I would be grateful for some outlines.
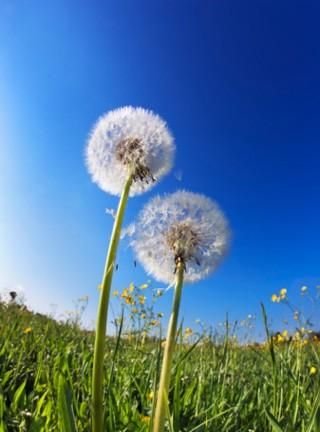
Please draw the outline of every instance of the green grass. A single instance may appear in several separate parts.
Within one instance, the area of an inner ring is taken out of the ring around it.
[[[265,432],[272,431],[301,432],[320,432],[320,400],[319,363],[320,349],[317,343],[300,344],[293,341],[274,345],[271,338],[269,345],[238,346],[231,337],[226,337],[217,344],[207,335],[191,344],[185,342],[180,333],[175,354],[169,398],[171,419],[167,431]],[[33,432],[40,431],[90,431],[91,380],[94,337],[92,333],[81,330],[78,325],[60,323],[41,315],[34,314],[15,305],[6,306],[0,302],[0,432],[23,431]],[[107,384],[105,388],[106,425],[109,432],[140,431],[150,431],[153,404],[152,393],[156,388],[163,349],[159,341],[144,337],[143,331],[134,333],[131,338],[107,338],[105,359]],[[318,370],[313,376],[309,372],[312,365]],[[76,428],[71,424],[74,415]],[[33,329],[28,333],[24,333],[27,328]]]

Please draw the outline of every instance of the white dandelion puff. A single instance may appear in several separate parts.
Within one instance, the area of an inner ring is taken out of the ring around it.
[[[86,158],[87,166],[93,180],[103,190],[115,195],[120,195],[127,179],[131,174],[133,181],[130,190],[130,196],[141,194],[150,188],[171,169],[175,151],[175,147],[172,136],[165,123],[159,116],[142,108],[136,108],[129,106],[108,112],[98,120],[91,133],[86,150]]]
[[[132,244],[138,259],[149,273],[158,281],[169,283],[174,282],[176,265],[178,260],[182,261],[185,268],[184,282],[195,282],[207,276],[214,271],[227,252],[230,238],[230,233],[228,223],[223,213],[215,202],[202,195],[185,191],[178,191],[163,198],[158,196],[152,199],[141,212],[136,223],[136,230]]]

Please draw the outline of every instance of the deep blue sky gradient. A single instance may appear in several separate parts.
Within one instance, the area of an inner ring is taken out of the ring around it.
[[[226,311],[233,320],[259,311],[259,301],[266,302],[270,315],[279,321],[279,305],[271,305],[269,299],[272,293],[286,286],[295,303],[300,303],[299,288],[306,283],[311,288],[320,283],[319,259],[320,125],[319,118],[320,96],[320,31],[319,27],[320,5],[318,1],[265,1],[187,0],[183,1],[118,0],[106,1],[58,0],[54,2],[3,0],[0,5],[0,194],[0,288],[23,286],[30,304],[36,309],[48,311],[51,303],[58,304],[59,312],[72,308],[72,300],[87,294],[91,298],[85,321],[90,322],[94,319],[98,298],[97,287],[101,276],[112,220],[104,208],[117,206],[117,199],[102,192],[91,182],[84,165],[84,146],[92,125],[102,113],[126,104],[153,109],[166,120],[176,139],[177,155],[174,171],[151,192],[130,201],[125,222],[131,222],[144,203],[156,193],[170,192],[182,188],[206,194],[220,203],[230,221],[233,233],[233,243],[229,257],[210,279],[185,288],[181,315],[191,327],[196,317],[214,325],[225,318]],[[123,243],[119,257],[120,268],[115,279],[115,288],[123,288],[132,281],[142,283],[148,278],[140,267],[134,268],[130,249]],[[169,291],[159,306],[168,313],[172,295]]]

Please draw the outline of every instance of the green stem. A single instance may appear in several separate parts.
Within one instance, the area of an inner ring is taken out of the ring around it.
[[[157,402],[153,426],[153,432],[163,432],[166,417],[166,413],[168,402],[168,398],[170,379],[170,373],[172,361],[175,345],[177,326],[180,303],[183,283],[184,269],[183,263],[179,262],[177,266],[177,274],[172,311],[168,327],[161,373]]]
[[[96,334],[94,350],[92,384],[92,432],[105,432],[104,427],[103,390],[104,378],[104,354],[106,334],[106,329],[108,308],[113,272],[115,264],[116,254],[120,236],[122,223],[132,181],[131,175],[126,182],[120,199],[111,237],[107,256],[101,288],[98,312],[96,326]]]

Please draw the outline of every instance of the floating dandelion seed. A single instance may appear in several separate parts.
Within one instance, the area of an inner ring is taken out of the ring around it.
[[[230,235],[227,221],[217,204],[210,199],[202,195],[184,191],[179,191],[163,198],[158,196],[151,200],[140,213],[132,242],[133,247],[139,260],[143,265],[148,273],[152,274],[158,281],[169,283],[174,281],[175,268],[178,260],[182,261],[186,271],[184,277],[185,282],[195,282],[207,276],[216,268],[227,252]]]
[[[103,190],[115,195],[121,194],[128,176],[131,175],[133,180],[130,190],[130,196],[140,194],[151,188],[155,182],[168,173],[172,166],[175,149],[172,136],[163,120],[153,113],[142,108],[135,108],[128,106],[111,111],[101,117],[92,130],[86,151],[86,158],[88,169],[92,176],[93,181]]]

